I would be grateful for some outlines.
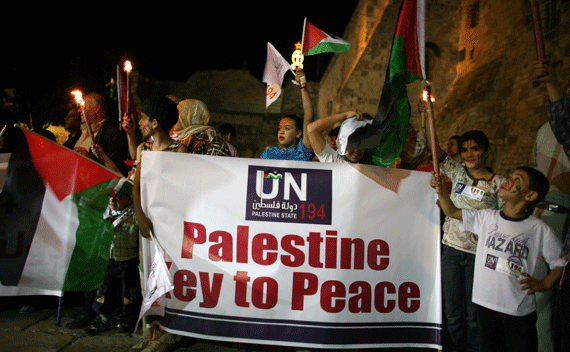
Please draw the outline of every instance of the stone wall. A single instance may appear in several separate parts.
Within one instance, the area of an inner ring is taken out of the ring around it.
[[[532,19],[528,0],[429,0],[426,9],[426,62],[428,77],[435,101],[437,135],[443,147],[450,136],[472,129],[480,129],[489,136],[492,146],[488,163],[496,172],[505,174],[514,167],[528,163],[536,132],[546,121],[547,94],[544,86],[533,82],[533,63],[536,59]],[[350,53],[334,55],[321,81],[309,83],[315,107],[316,119],[345,110],[357,109],[375,115],[384,81],[401,0],[360,0],[342,37],[351,43]],[[235,143],[241,156],[257,158],[267,146],[275,146],[277,129],[280,117],[287,113],[303,114],[298,88],[290,83],[291,75],[286,74],[282,97],[266,110],[265,105],[265,85],[243,70],[199,71],[186,82],[153,82],[141,77],[137,88],[138,101],[157,94],[175,94],[182,98],[193,98],[205,100],[212,113],[215,127],[225,122],[234,124],[239,132]],[[566,87],[570,74],[570,0],[541,0],[547,55],[556,66],[559,76]],[[415,106],[421,95],[421,81],[416,81],[408,86],[408,94],[412,107],[411,123],[418,129],[423,128]]]
[[[460,134],[471,129],[481,129],[489,136],[492,146],[489,164],[496,172],[504,174],[517,165],[528,163],[536,132],[546,121],[547,96],[544,87],[533,81],[533,63],[536,59],[532,21],[529,2],[518,0],[436,0],[427,2],[426,17],[426,55],[429,68],[428,75],[435,101],[437,135],[443,146],[451,135]],[[318,111],[332,113],[356,108],[375,114],[386,69],[400,1],[382,0],[361,0],[343,36],[354,45],[349,54],[336,54],[320,84]],[[546,48],[549,57],[556,65],[560,77],[566,82],[570,74],[570,43],[569,32],[570,4],[567,0],[541,1],[543,12],[552,14],[547,22],[543,14],[543,23],[553,23],[552,30],[545,30]],[[412,104],[412,122],[417,129],[421,127],[415,107],[421,93],[420,81],[408,85],[408,95]]]
[[[150,97],[173,94],[182,99],[195,99],[202,100],[208,107],[211,113],[214,128],[224,123],[231,123],[236,129],[237,135],[234,144],[240,157],[258,158],[266,148],[277,145],[277,133],[280,118],[286,114],[295,114],[302,117],[303,113],[301,97],[298,87],[291,82],[292,77],[291,73],[286,73],[281,95],[268,109],[265,104],[265,83],[260,82],[246,70],[231,70],[222,71],[213,70],[196,72],[185,82],[153,81],[135,74],[133,81],[133,90],[136,94],[135,101],[139,104]],[[318,91],[317,83],[308,82],[308,88],[315,102]]]

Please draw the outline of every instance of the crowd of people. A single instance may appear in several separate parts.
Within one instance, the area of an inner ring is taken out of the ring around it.
[[[491,145],[485,133],[474,129],[448,139],[446,152],[424,131],[418,131],[410,123],[405,145],[399,159],[391,167],[434,173],[432,180],[443,213],[441,270],[445,319],[451,351],[537,351],[539,346],[556,344],[563,350],[570,350],[570,278],[566,280],[570,249],[567,226],[557,233],[534,211],[543,208],[550,189],[557,184],[551,170],[542,170],[538,161],[535,168],[520,166],[506,177],[495,173],[487,164]],[[115,229],[110,259],[102,287],[85,293],[83,311],[65,327],[84,330],[91,336],[117,326],[120,331],[132,332],[137,321],[144,279],[140,271],[139,241],[151,238],[153,224],[141,207],[140,176],[142,151],[164,151],[237,157],[238,153],[233,144],[237,134],[234,126],[226,123],[214,129],[209,109],[202,101],[168,96],[149,99],[142,104],[138,121],[142,142],[137,142],[135,118],[125,115],[121,125],[109,121],[106,99],[95,92],[85,96],[85,114],[93,132],[93,140],[77,109],[71,109],[65,119],[65,128],[70,132],[65,146],[100,163],[132,180],[132,192],[128,182],[121,182],[111,194],[104,218],[112,222]],[[368,150],[362,149],[341,151],[338,146],[339,126],[349,118],[361,122],[374,117],[356,110],[343,112],[315,120],[313,106],[303,71],[298,69],[295,78],[301,93],[304,116],[286,115],[280,120],[276,146],[267,148],[260,157],[264,159],[361,163]],[[549,97],[547,133],[563,148],[562,156],[556,156],[567,166],[570,155],[570,90],[563,92],[551,64],[539,61],[535,66],[535,79],[545,84]],[[164,351],[175,344],[177,337],[155,326],[148,329],[143,340],[132,348],[144,351]],[[560,294],[548,296],[546,304],[551,310],[536,309],[535,292],[557,290]],[[433,114],[433,102],[419,101],[418,111]],[[533,277],[541,259],[551,268],[539,277]],[[564,329],[559,335],[554,333],[554,316]],[[441,176],[433,170],[433,158],[438,158]],[[552,309],[555,295],[561,300],[560,309]],[[541,314],[547,314],[546,323],[537,323]]]

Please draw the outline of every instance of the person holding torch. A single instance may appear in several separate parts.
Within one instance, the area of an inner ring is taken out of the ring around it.
[[[85,156],[96,160],[108,168],[121,173],[126,176],[130,168],[123,161],[127,159],[128,153],[128,148],[125,134],[122,132],[118,124],[110,121],[107,116],[108,110],[107,102],[103,96],[97,93],[89,93],[84,98],[84,107],[81,108],[84,115],[85,121],[81,126],[81,134],[75,145],[74,150],[79,153]]]
[[[478,236],[471,232],[461,230],[459,220],[447,216],[443,226],[441,272],[445,313],[452,350],[478,351],[478,341],[477,310],[476,306],[472,301],[472,292]],[[435,128],[433,123],[433,133],[428,134],[428,144],[431,148],[433,142],[435,152],[432,158],[437,158],[439,162],[439,169],[452,179],[451,200],[456,208],[467,209],[501,209],[504,203],[498,196],[499,189],[505,178],[490,172],[486,166],[486,161],[489,154],[490,143],[487,137],[482,131],[476,130],[469,131],[461,135],[460,149],[464,164],[459,163],[441,149],[438,144]],[[433,104],[431,100],[419,100],[419,111],[433,116]]]

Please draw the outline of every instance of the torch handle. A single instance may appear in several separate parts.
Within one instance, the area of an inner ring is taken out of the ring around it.
[[[89,135],[91,140],[91,145],[94,145],[95,143],[94,135],[91,124],[89,122],[85,113],[84,107],[80,109],[81,113],[82,119],[85,124]]]
[[[437,137],[435,131],[435,121],[433,111],[433,107],[427,109],[427,121],[430,135],[431,143],[431,148],[433,167],[436,178],[439,179],[440,175],[439,162],[437,144]],[[427,103],[431,105],[431,95],[428,89]],[[440,190],[439,189],[439,183],[436,187],[436,191]]]
[[[126,77],[126,81],[127,91],[126,95],[127,111],[127,115],[130,119],[131,115],[131,91],[130,78],[130,74],[127,70]]]
[[[537,60],[541,62],[545,60],[545,49],[543,37],[541,20],[540,13],[539,5],[537,0],[530,0],[531,7],[534,27],[534,31],[535,41],[537,56]]]
[[[119,125],[122,125],[123,114],[122,105],[122,85],[121,74],[119,65],[117,65],[117,83],[116,81],[117,87],[117,93],[118,111],[118,115]]]

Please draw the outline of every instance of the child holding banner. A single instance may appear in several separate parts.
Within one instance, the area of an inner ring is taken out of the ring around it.
[[[537,319],[534,292],[542,292],[552,287],[561,276],[566,261],[559,257],[562,251],[562,244],[553,231],[545,222],[532,216],[533,207],[544,198],[549,189],[549,183],[546,177],[538,170],[528,167],[519,167],[502,183],[498,195],[506,202],[503,211],[491,209],[477,210],[459,209],[454,205],[446,191],[441,178],[432,177],[431,185],[437,190],[440,206],[446,215],[462,222],[462,229],[480,235],[476,253],[472,301],[478,305],[477,314],[481,351],[536,351],[538,347],[536,324]],[[550,273],[540,281],[530,276],[540,258],[544,259],[551,269]]]
[[[260,157],[262,159],[291,160],[312,161],[315,156],[311,147],[311,143],[307,137],[307,126],[314,120],[314,110],[307,87],[305,75],[301,69],[297,69],[295,79],[299,85],[302,97],[304,114],[303,119],[295,115],[287,115],[282,118],[279,124],[278,136],[279,146],[270,148],[264,151]]]
[[[144,142],[139,145],[137,149],[137,157],[133,189],[133,201],[137,220],[139,224],[140,235],[145,238],[149,238],[152,227],[152,223],[148,217],[143,211],[141,203],[141,187],[140,180],[142,151],[157,151],[188,152],[187,147],[180,142],[172,139],[169,132],[178,121],[178,110],[176,105],[172,100],[163,97],[149,99],[142,104],[139,125]],[[142,350],[157,348],[157,345],[172,345],[176,342],[173,335],[166,333],[159,329],[151,329],[148,333],[148,338],[141,343],[133,346],[133,349]]]

